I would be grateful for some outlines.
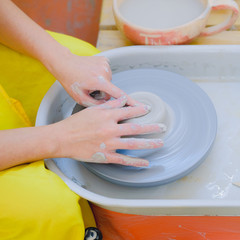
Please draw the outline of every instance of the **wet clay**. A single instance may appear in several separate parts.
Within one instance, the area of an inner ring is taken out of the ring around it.
[[[126,0],[119,6],[119,10],[123,17],[127,19],[134,24],[147,28],[160,29],[165,29],[175,27],[186,23],[196,18],[201,15],[205,8],[204,4],[202,0],[141,0]]]
[[[159,133],[147,134],[136,136],[134,137],[155,138],[162,138],[166,133],[167,129],[169,129],[171,124],[171,112],[169,108],[165,102],[158,96],[157,95],[150,92],[140,91],[142,92],[135,92],[128,95],[132,97],[132,98],[150,107],[150,111],[146,115],[130,119],[125,121],[126,122],[130,123],[143,124],[141,125],[148,124],[162,124],[161,130]]]
[[[205,159],[209,152],[215,139],[217,128],[217,118],[214,106],[205,92],[196,84],[183,76],[170,72],[158,69],[145,69],[134,69],[118,72],[113,74],[113,83],[129,95],[138,92],[149,92],[159,97],[165,104],[167,115],[161,118],[168,126],[167,134],[162,138],[164,143],[163,148],[153,149],[139,149],[135,150],[119,149],[117,152],[124,155],[149,160],[149,167],[142,169],[111,164],[86,164],[87,168],[99,176],[114,183],[127,186],[140,187],[154,186],[171,182],[184,176],[198,166]],[[170,116],[170,121],[167,120],[166,116]],[[146,104],[151,105],[148,101]]]

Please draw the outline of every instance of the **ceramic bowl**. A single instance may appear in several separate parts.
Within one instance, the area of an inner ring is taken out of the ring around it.
[[[231,0],[221,0],[217,1],[207,0],[145,0],[113,0],[113,11],[116,23],[117,26],[122,33],[134,43],[144,45],[163,45],[180,44],[189,42],[193,39],[200,35],[206,36],[218,33],[231,27],[237,19],[239,15],[239,11],[237,3]],[[212,10],[226,10],[226,20],[214,26],[206,27],[210,14]]]

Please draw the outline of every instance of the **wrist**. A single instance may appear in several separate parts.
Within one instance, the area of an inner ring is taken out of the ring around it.
[[[48,53],[44,54],[40,60],[50,73],[57,79],[59,78],[61,73],[59,75],[59,73],[64,67],[64,66],[72,54],[70,50],[67,47],[63,46],[57,42],[53,45],[51,49]]]
[[[59,122],[49,125],[46,126],[46,130],[48,133],[47,141],[48,141],[46,148],[47,147],[48,158],[53,158],[66,157],[68,156],[64,155],[64,146],[66,145],[64,141],[65,138],[66,140],[67,134],[64,133],[64,129],[65,129],[61,122]]]
[[[13,129],[5,130],[0,131],[0,160],[1,158],[0,165],[0,170],[4,169],[21,164],[36,161],[41,159],[50,158],[55,156],[56,149],[56,145],[54,141],[54,134],[52,134],[53,130],[50,124],[46,126],[30,127]]]
[[[41,132],[40,135],[39,141],[40,141],[39,145],[41,146],[40,148],[43,155],[42,154],[41,158],[51,158],[58,157],[59,147],[59,141],[58,132],[55,128],[55,124],[50,124],[52,125],[40,126],[42,127],[37,127],[39,132]]]

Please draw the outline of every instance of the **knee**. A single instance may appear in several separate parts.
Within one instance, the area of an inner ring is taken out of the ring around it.
[[[24,228],[28,228],[30,227],[44,230],[50,223],[52,228],[58,229],[58,232],[68,229],[78,228],[77,231],[84,232],[84,226],[80,207],[78,203],[79,197],[71,191],[59,177],[44,168],[39,171],[33,171],[29,174],[20,174],[17,172],[11,172],[11,174],[0,176],[0,187],[2,191],[1,195],[5,197],[0,198],[0,210],[1,214],[0,218],[0,222],[7,223],[10,229],[16,225],[22,226]]]

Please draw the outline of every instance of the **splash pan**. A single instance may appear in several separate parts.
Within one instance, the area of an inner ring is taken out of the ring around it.
[[[113,183],[94,174],[83,165],[72,159],[46,159],[45,163],[49,169],[58,175],[69,187],[73,191],[82,197],[104,208],[117,212],[156,216],[165,215],[171,216],[188,215],[201,216],[205,215],[234,216],[240,216],[240,206],[239,202],[240,194],[239,188],[234,183],[239,181],[240,164],[239,160],[240,150],[240,129],[239,125],[240,119],[239,103],[240,99],[240,70],[239,65],[240,45],[232,46],[211,45],[207,46],[135,46],[120,48],[104,52],[100,54],[109,58],[114,76],[118,73],[133,69],[159,69],[185,76],[193,81],[207,93],[213,103],[217,113],[218,125],[217,136],[210,154],[197,168],[184,177],[176,181],[151,187],[132,187]],[[71,114],[76,104],[68,95],[57,81],[44,98],[39,108],[36,122],[36,126],[50,124],[63,119]],[[208,134],[206,130],[202,134]]]
[[[113,74],[113,83],[129,94],[134,92],[145,91],[158,95],[167,105],[172,115],[172,121],[171,126],[164,138],[164,147],[156,150],[120,150],[121,153],[132,156],[144,158],[149,160],[150,164],[148,168],[141,168],[129,167],[111,164],[105,164],[83,163],[73,160],[74,168],[80,168],[82,164],[89,170],[98,176],[110,182],[122,185],[134,187],[145,187],[165,184],[176,180],[183,177],[188,174],[199,165],[205,159],[209,152],[215,139],[217,128],[217,119],[214,107],[206,93],[196,84],[183,76],[172,72],[159,69],[149,68],[141,68],[124,71],[120,71]],[[50,124],[61,120],[71,115],[76,104],[59,84],[55,83],[46,95],[41,105],[41,111],[45,111],[47,116],[47,122],[44,124]],[[57,165],[64,159],[54,159]],[[47,108],[47,112],[43,109]]]
[[[129,167],[112,164],[104,165],[106,164],[83,163],[90,171],[105,179],[114,183],[129,186],[143,187],[164,184],[179,179],[186,175],[199,165],[206,157],[210,150],[215,139],[217,128],[217,119],[215,109],[206,93],[198,86],[190,80],[178,74],[158,69],[147,69],[137,69],[119,72],[113,75],[113,83],[129,94],[136,92],[147,91],[157,95],[167,104],[172,116],[171,117],[172,121],[171,126],[164,138],[164,147],[156,150],[119,150],[120,153],[149,160],[150,164],[148,168],[141,168]]]

